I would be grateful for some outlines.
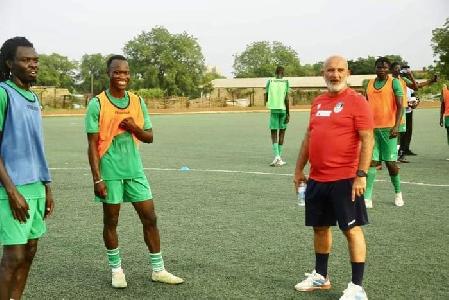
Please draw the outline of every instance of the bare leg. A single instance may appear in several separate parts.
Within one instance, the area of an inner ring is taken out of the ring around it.
[[[145,242],[151,254],[152,253],[160,253],[160,238],[159,231],[157,225],[157,218],[155,213],[154,204],[152,200],[145,200],[147,201],[137,202],[133,203],[134,208],[138,214],[143,226],[143,233]]]
[[[4,246],[3,251],[3,256],[0,265],[0,300],[7,300],[11,299],[14,286],[16,280],[16,276],[17,272],[25,262],[26,258],[26,245],[11,245],[9,246]]]
[[[26,283],[31,266],[37,250],[38,238],[33,240],[29,240],[25,248],[25,261],[21,265],[16,272],[15,276],[15,280],[13,283],[13,289],[11,294],[11,298],[15,300],[20,299],[23,293]]]
[[[112,250],[118,248],[118,239],[117,228],[120,210],[120,204],[109,204],[103,203],[103,221],[104,225],[103,232],[103,237],[105,246],[108,250]]]

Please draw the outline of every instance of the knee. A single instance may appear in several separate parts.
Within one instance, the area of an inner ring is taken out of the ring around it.
[[[389,173],[390,176],[394,176],[398,174],[399,170],[395,162],[391,161],[387,162],[386,161],[386,165],[388,169]]]
[[[313,228],[315,236],[320,237],[325,237],[329,234],[330,228],[330,227],[325,226],[323,227],[315,227]]]
[[[26,261],[27,257],[27,255],[25,249],[24,249],[13,251],[5,253],[4,252],[4,256],[2,260],[2,264],[6,267],[12,269],[16,269]]]
[[[34,258],[37,251],[37,245],[36,243],[32,243],[28,245],[27,248],[25,255],[25,260],[30,263],[32,262]]]
[[[116,228],[118,224],[118,215],[116,216],[104,216],[103,223],[105,228]]]
[[[143,216],[141,220],[144,227],[156,227],[157,225],[157,217],[155,213],[151,213],[144,216]]]
[[[353,240],[361,236],[363,236],[363,231],[361,227],[360,226],[356,226],[354,227],[353,227],[344,231],[344,233],[348,240]]]

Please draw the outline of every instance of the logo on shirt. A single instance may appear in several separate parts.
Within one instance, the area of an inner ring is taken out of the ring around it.
[[[121,111],[117,110],[116,109],[115,114],[130,114],[130,111],[129,110]]]
[[[319,110],[321,106],[321,104],[320,102],[317,106],[318,111]]]
[[[335,112],[333,113],[338,113],[342,111],[344,106],[344,103],[342,102],[338,102],[335,106],[333,111]]]

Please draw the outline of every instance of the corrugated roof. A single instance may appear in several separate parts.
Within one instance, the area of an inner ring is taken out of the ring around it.
[[[216,79],[211,82],[215,88],[265,88],[267,80],[271,78],[267,77],[264,77],[262,78],[245,78],[223,79]],[[283,77],[289,81],[290,87],[297,88],[326,88],[325,82],[323,77],[319,76],[314,76],[312,77]],[[376,77],[375,73],[368,75],[353,75],[348,78],[348,84],[353,87],[362,87],[364,79],[371,79]]]

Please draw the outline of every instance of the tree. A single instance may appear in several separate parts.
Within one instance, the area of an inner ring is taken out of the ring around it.
[[[432,36],[431,43],[434,54],[437,58],[436,63],[436,70],[440,72],[445,78],[449,78],[449,17],[444,23],[443,27],[432,30]]]
[[[124,52],[128,58],[133,78],[131,83],[131,87],[136,90],[144,88],[161,88],[168,96],[175,95],[180,95],[192,97],[198,96],[200,92],[200,86],[204,69],[204,59],[200,46],[195,38],[187,33],[173,34],[163,27],[155,27],[149,32],[143,32],[132,40],[127,42],[124,48]]]
[[[271,43],[267,41],[259,41],[248,45],[242,53],[234,55],[234,62],[233,66],[234,70],[234,74],[236,78],[254,77],[266,77],[273,76],[276,68],[279,64],[285,68],[284,76],[297,76],[301,75],[300,63],[298,55],[294,49],[276,41]]]
[[[84,54],[81,60],[80,71],[78,77],[80,83],[79,83],[78,87],[80,91],[86,93],[90,93],[93,87],[93,96],[99,93],[103,90],[108,87],[109,80],[107,75],[106,66],[107,56],[103,56],[100,52],[95,54]],[[93,78],[93,86],[91,86],[91,82]]]
[[[211,95],[210,94],[214,88],[212,82],[214,79],[225,78],[225,77],[217,73],[216,71],[211,71],[213,72],[206,72],[203,76],[201,87],[201,91],[203,96]]]
[[[359,57],[357,60],[348,60],[349,69],[351,70],[351,74],[355,75],[359,75],[374,74],[375,72],[375,62],[377,58],[373,56],[369,56],[366,58]],[[392,63],[397,62],[403,65],[407,64],[407,62],[399,55],[382,55],[388,58]]]
[[[37,79],[37,84],[47,86],[53,86],[61,88],[66,88],[73,92],[75,81],[75,74],[77,67],[77,61],[70,61],[67,57],[54,53],[50,55],[43,54],[39,55],[39,75]]]

